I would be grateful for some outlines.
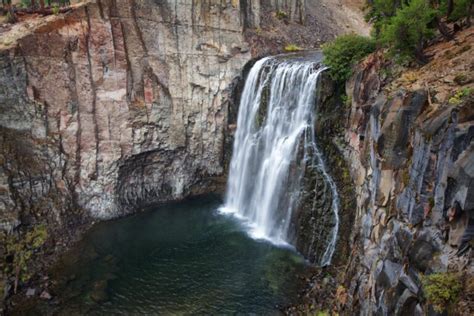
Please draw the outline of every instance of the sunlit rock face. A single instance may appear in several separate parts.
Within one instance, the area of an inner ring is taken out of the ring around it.
[[[9,138],[8,133],[23,133],[28,146],[19,145],[39,165],[27,175],[11,166],[11,184],[2,176],[2,185],[8,192],[2,191],[2,212],[19,206],[18,201],[40,199],[58,190],[70,196],[70,202],[89,211],[93,217],[107,218],[125,213],[145,204],[179,198],[203,190],[208,179],[223,175],[223,147],[227,120],[226,89],[251,56],[242,35],[242,24],[239,3],[234,1],[184,1],[177,5],[176,1],[118,1],[95,1],[45,24],[20,40],[17,45],[1,52],[1,74],[2,89],[0,93],[1,121],[5,141],[22,137]],[[64,201],[50,210],[60,212],[68,202]]]

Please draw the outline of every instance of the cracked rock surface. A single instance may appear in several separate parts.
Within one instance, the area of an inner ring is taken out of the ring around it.
[[[37,200],[52,192],[52,186],[70,194],[72,202],[89,211],[93,217],[108,218],[127,213],[138,207],[152,203],[181,198],[204,189],[205,180],[223,175],[223,147],[227,116],[226,100],[226,88],[251,56],[242,35],[242,28],[238,6],[208,2],[167,2],[118,0],[93,2],[76,9],[71,13],[44,24],[18,41],[18,45],[0,52],[2,89],[0,95],[1,126],[5,131],[23,134],[25,140],[32,143],[24,148],[39,164],[37,174],[25,175],[11,167],[10,184],[4,184],[4,188],[17,193],[17,199],[8,191],[1,195],[2,208],[17,206],[22,195]],[[47,164],[51,170],[44,174]]]

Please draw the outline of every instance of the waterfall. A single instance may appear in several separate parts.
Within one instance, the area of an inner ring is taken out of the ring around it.
[[[289,231],[294,211],[298,206],[302,182],[305,172],[305,166],[316,168],[332,191],[332,210],[335,223],[327,239],[325,253],[320,255],[320,264],[325,265],[329,264],[335,248],[339,224],[339,200],[335,184],[326,170],[322,155],[317,146],[314,124],[316,117],[315,105],[320,74],[325,70],[317,61],[297,58],[268,57],[258,61],[249,72],[241,98],[236,132],[224,206],[220,210],[225,213],[231,213],[249,223],[249,233],[253,238],[266,239],[278,245],[292,244]]]

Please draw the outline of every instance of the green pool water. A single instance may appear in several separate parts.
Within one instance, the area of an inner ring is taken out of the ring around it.
[[[298,288],[298,278],[307,268],[303,258],[290,249],[277,247],[267,242],[252,239],[247,235],[244,225],[238,219],[218,213],[218,208],[221,202],[217,197],[207,196],[183,202],[158,206],[133,216],[99,224],[89,231],[81,242],[65,256],[53,271],[53,279],[58,282],[54,289],[57,305],[47,307],[53,314],[68,315],[84,314],[91,315],[126,315],[145,314],[149,315],[232,314],[274,314],[278,311],[275,306],[287,304],[295,300]]]

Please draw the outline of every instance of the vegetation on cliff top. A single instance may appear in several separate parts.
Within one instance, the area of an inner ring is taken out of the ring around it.
[[[423,63],[427,62],[426,58],[423,53],[424,43],[427,39],[432,37],[434,33],[432,29],[429,25],[436,15],[436,11],[429,6],[427,0],[412,0],[409,5],[402,6],[397,10],[395,15],[389,19],[385,21],[379,33],[376,33],[376,39],[384,46],[388,48],[391,55],[394,55],[401,60],[414,58]]]
[[[71,1],[69,0],[23,0],[17,5],[12,4],[12,0],[2,0],[0,8],[0,16],[2,12],[6,15],[9,22],[13,23],[17,21],[17,14],[23,13],[38,13],[44,15],[53,14],[57,14],[61,12],[66,12],[70,9]]]
[[[455,32],[462,28],[471,26],[471,16],[474,9],[474,0],[409,0],[405,1],[395,0],[368,0],[366,19],[373,24],[374,30],[370,39],[353,34],[341,36],[322,48],[325,55],[325,63],[331,68],[330,73],[334,80],[343,81],[350,77],[353,65],[372,52],[375,45],[379,48],[384,48],[390,56],[401,62],[408,62],[415,61],[420,64],[426,64],[429,60],[429,56],[425,55],[424,49],[435,35],[439,34],[449,40],[453,38]],[[448,23],[453,23],[451,27]]]
[[[323,49],[325,64],[329,66],[331,77],[338,82],[343,82],[349,78],[352,72],[352,68],[366,56],[374,51],[376,47],[374,40],[370,38],[353,34],[338,37],[333,42],[323,45]]]

